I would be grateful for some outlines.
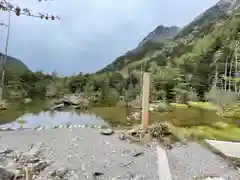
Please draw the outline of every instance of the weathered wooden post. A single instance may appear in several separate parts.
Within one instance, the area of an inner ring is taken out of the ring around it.
[[[150,81],[150,73],[145,72],[144,74],[143,72],[143,76],[142,91],[142,127],[145,131],[148,127],[149,123],[149,97]]]

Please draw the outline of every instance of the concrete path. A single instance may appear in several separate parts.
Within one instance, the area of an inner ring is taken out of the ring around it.
[[[234,142],[223,141],[211,140],[205,140],[206,143],[218,151],[222,153],[227,157],[234,158],[239,158],[240,160],[240,143]]]

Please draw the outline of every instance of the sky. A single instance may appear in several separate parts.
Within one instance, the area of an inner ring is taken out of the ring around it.
[[[60,16],[60,20],[53,21],[23,16],[18,17],[12,14],[11,19],[10,38],[9,43],[8,54],[21,60],[33,71],[40,70],[47,73],[55,71],[62,75],[69,75],[80,72],[89,73],[99,70],[113,61],[119,56],[136,47],[140,41],[159,25],[183,27],[204,11],[217,2],[217,0],[121,0],[52,0],[48,2],[35,0],[10,0],[13,4],[18,5],[23,8],[27,7],[33,12],[40,13],[47,13]],[[0,26],[0,39],[4,41],[0,41],[0,51],[4,52],[4,43],[6,38],[6,28]],[[8,17],[8,13],[1,11],[0,22],[7,23]]]

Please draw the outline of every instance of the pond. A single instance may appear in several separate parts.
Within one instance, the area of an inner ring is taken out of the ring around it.
[[[130,126],[133,124],[139,124],[140,121],[127,120],[127,116],[128,116],[134,111],[139,111],[139,110],[122,107],[94,107],[87,112],[83,112],[75,110],[63,111],[62,112],[56,111],[43,111],[43,107],[42,103],[36,102],[35,104],[25,105],[17,105],[5,111],[0,111],[0,124],[5,127],[18,128],[21,126],[18,120],[24,120],[23,128],[32,128],[38,126],[48,126],[64,124],[71,124],[75,125],[84,124],[94,124],[98,125],[103,124],[109,124],[113,126]],[[209,110],[205,110],[197,108],[173,108],[171,112],[150,112],[150,123],[162,121],[167,121],[178,127],[184,128],[204,126],[214,127],[217,122],[224,122],[236,126],[236,120],[232,119],[227,119],[216,115],[214,111]]]
[[[28,113],[21,116],[12,122],[3,124],[0,127],[15,129],[18,129],[22,125],[23,128],[34,128],[39,126],[50,127],[57,125],[67,124],[78,125],[86,125],[84,124],[91,125],[101,125],[106,124],[104,120],[101,118],[89,113],[85,113],[73,111],[62,111],[64,112],[56,111],[43,111],[39,113]]]

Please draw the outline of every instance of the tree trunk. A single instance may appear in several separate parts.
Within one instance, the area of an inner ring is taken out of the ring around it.
[[[237,86],[238,82],[237,77],[238,79],[238,42],[236,43],[235,54],[235,93],[238,93]]]
[[[8,21],[7,34],[5,48],[4,60],[2,57],[1,62],[1,67],[0,69],[2,70],[1,74],[1,78],[0,93],[0,97],[1,95],[0,100],[2,100],[3,99],[4,87],[5,70],[5,67],[7,59],[7,54],[8,48],[9,38],[11,18],[11,13],[9,10],[8,14],[9,13]]]
[[[227,74],[228,60],[228,56],[225,62],[225,70],[224,77],[225,75],[224,80],[224,89],[226,93],[227,90],[227,82],[226,77],[227,79]]]
[[[215,71],[215,80],[214,84],[215,88],[217,87],[218,79],[218,66],[216,64]]]
[[[230,66],[229,75],[228,79],[229,77],[228,86],[228,90],[230,93],[231,89],[232,75],[232,66],[233,62],[232,61],[232,57],[230,60]]]

